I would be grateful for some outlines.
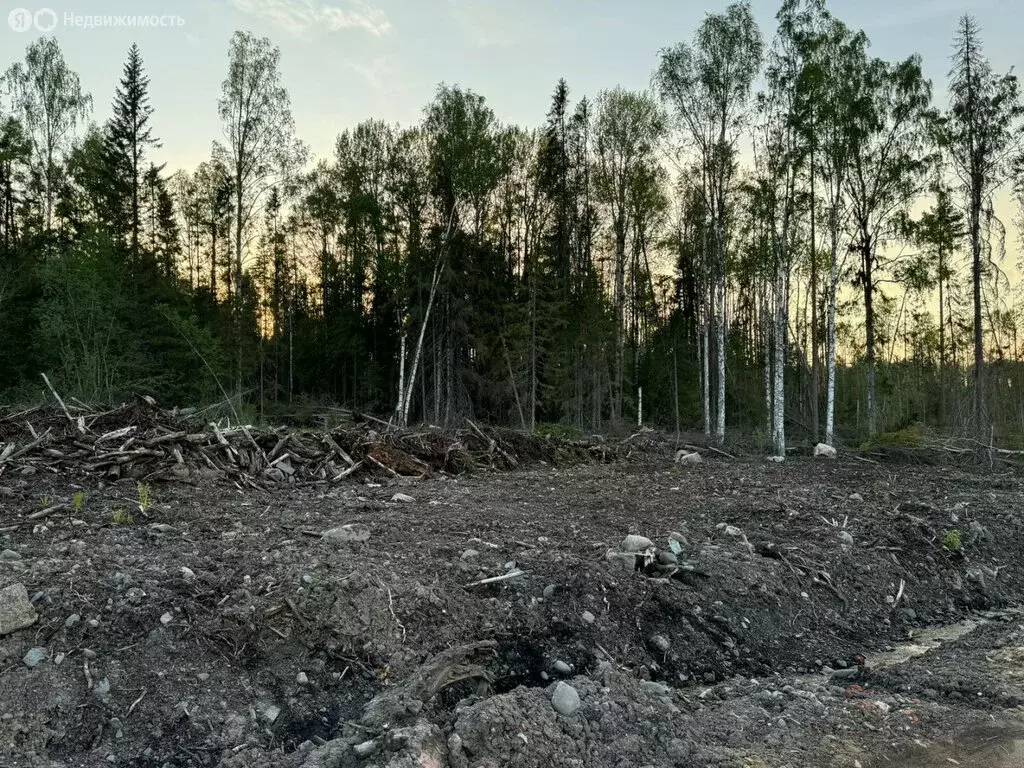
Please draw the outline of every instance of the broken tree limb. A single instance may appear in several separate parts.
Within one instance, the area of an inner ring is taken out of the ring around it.
[[[519,578],[526,575],[528,572],[517,569],[508,573],[493,577],[486,578],[466,585],[466,588],[469,588],[483,585],[504,582]]]

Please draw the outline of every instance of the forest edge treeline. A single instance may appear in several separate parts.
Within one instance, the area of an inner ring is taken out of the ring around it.
[[[732,429],[761,435],[783,456],[788,432],[813,441],[860,440],[918,424],[1013,445],[1024,436],[1020,345],[1021,288],[1001,266],[1010,234],[993,209],[996,192],[1011,188],[1024,205],[1021,98],[1015,76],[995,74],[983,53],[980,30],[970,15],[959,20],[948,81],[949,108],[938,109],[917,55],[893,63],[872,57],[866,36],[835,19],[822,0],[784,0],[774,37],[766,43],[746,1],[707,15],[691,40],[659,52],[648,92],[611,89],[574,102],[564,79],[557,82],[544,123],[534,130],[502,124],[481,95],[460,86],[440,85],[419,125],[403,128],[371,119],[339,134],[332,158],[314,158],[296,133],[277,49],[268,38],[235,33],[217,108],[223,130],[207,162],[171,173],[153,161],[161,145],[141,51],[132,45],[106,124],[90,123],[93,104],[53,38],[39,37],[6,72],[0,122],[0,388],[10,400],[36,397],[44,370],[62,392],[86,401],[113,400],[141,391],[180,405],[231,398],[249,416],[268,416],[301,402],[341,403],[395,420],[453,425],[466,416],[530,430],[555,422],[594,432],[637,421],[703,431],[721,442]]]

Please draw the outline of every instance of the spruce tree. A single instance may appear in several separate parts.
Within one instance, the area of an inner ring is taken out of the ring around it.
[[[140,189],[144,181],[146,149],[150,147],[159,147],[159,141],[153,135],[150,120],[153,109],[149,103],[149,80],[144,72],[141,54],[137,45],[133,44],[123,70],[123,74],[115,94],[112,117],[108,126],[107,146],[118,183],[119,190],[124,194],[130,215],[128,223],[130,228],[129,235],[132,261],[137,263],[139,258],[139,238],[141,226],[140,201]]]

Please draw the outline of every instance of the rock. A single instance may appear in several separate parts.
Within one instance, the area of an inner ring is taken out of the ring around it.
[[[25,586],[21,584],[14,584],[0,590],[0,637],[30,626],[37,620],[38,616],[28,596]]]
[[[989,533],[986,527],[976,520],[972,520],[969,524],[966,542],[968,545],[972,545],[979,541],[988,541],[990,537]]]
[[[863,502],[864,500],[860,493],[853,492],[848,498],[852,501],[859,502]]]
[[[392,502],[403,503],[415,503],[416,499],[409,495],[402,493],[395,493],[391,499]]]
[[[785,463],[785,456],[769,456],[766,461],[773,463]]]
[[[837,451],[833,446],[819,442],[814,449],[814,457],[818,458],[835,459],[837,458]]]
[[[553,664],[554,671],[562,675],[567,676],[571,674],[572,670],[570,666],[565,662],[561,660],[556,660]]]
[[[843,544],[849,546],[853,546],[855,542],[853,536],[849,532],[844,530],[839,534],[839,538]]]
[[[53,662],[55,666],[60,666],[66,658],[66,653],[58,653],[55,657]]]
[[[160,623],[165,626],[172,622],[174,618],[173,614],[170,612],[165,612],[160,618]]]
[[[262,717],[270,724],[272,724],[277,720],[281,713],[281,708],[272,704],[267,703],[262,705],[260,709]]]
[[[150,526],[150,530],[157,533],[164,534],[171,534],[177,532],[177,529],[170,525],[162,523],[155,523]]]
[[[307,674],[300,671],[296,677],[296,682],[298,685],[305,686],[309,684],[309,680]]]
[[[621,546],[622,551],[634,553],[641,552],[654,547],[653,542],[647,537],[636,535],[628,535],[623,540]]]
[[[22,559],[22,556],[18,552],[8,549],[4,549],[0,554],[0,561],[10,562],[14,561],[18,561]]]
[[[657,559],[659,564],[664,565],[678,565],[678,556],[670,551],[662,551],[658,553]]]
[[[78,613],[74,613],[67,617],[64,623],[65,628],[71,629],[81,621],[81,617]]]
[[[37,666],[49,656],[46,648],[36,647],[29,650],[23,658],[23,662],[27,667],[32,668]]]
[[[480,555],[480,551],[473,549],[466,549],[459,558],[464,561],[476,558]]]
[[[575,714],[579,709],[581,705],[581,701],[578,693],[575,688],[568,684],[560,681],[556,686],[551,698],[552,706],[556,712],[564,716],[569,717]]]
[[[583,621],[588,624],[593,624],[597,618],[589,611],[585,611],[580,615]]]
[[[369,740],[353,746],[353,751],[357,757],[364,759],[372,755],[376,750],[377,746],[375,740]]]
[[[651,646],[662,653],[667,653],[671,648],[671,643],[665,636],[656,634],[651,636],[650,641]]]
[[[681,450],[676,453],[675,462],[681,464],[698,464],[703,462],[702,455],[698,453],[684,450]]]
[[[361,544],[365,543],[369,540],[371,532],[367,525],[360,523],[353,523],[328,530],[322,534],[322,539],[327,542],[336,545],[357,544]]]
[[[733,537],[739,537],[743,536],[742,530],[735,526],[731,525],[726,525],[722,528],[725,534]]]
[[[549,598],[553,596],[555,589],[554,585],[547,585],[543,591],[543,598]]]
[[[191,581],[195,580],[196,576],[195,572],[190,569],[190,568],[182,566],[180,569],[181,574],[187,581]]]
[[[668,686],[654,681],[643,681],[640,686],[643,691],[648,693],[660,695],[666,695],[670,693],[672,689]]]

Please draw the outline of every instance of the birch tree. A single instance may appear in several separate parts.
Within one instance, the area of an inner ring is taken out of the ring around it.
[[[617,88],[603,93],[598,97],[594,132],[596,163],[595,186],[599,199],[608,206],[614,244],[613,267],[613,302],[616,332],[612,398],[612,420],[617,421],[622,415],[623,386],[625,369],[627,241],[638,234],[636,209],[632,204],[634,195],[645,174],[652,175],[655,164],[655,148],[664,131],[664,122],[658,106],[649,95]]]
[[[242,392],[242,355],[241,316],[243,308],[242,280],[245,254],[249,242],[251,225],[272,188],[290,179],[298,172],[306,158],[306,146],[296,138],[288,93],[280,81],[280,49],[273,46],[268,38],[258,38],[248,32],[237,31],[230,42],[228,75],[223,82],[218,107],[226,144],[220,152],[231,175],[234,198],[234,246],[235,307],[239,331],[236,379],[236,392]]]
[[[45,232],[52,231],[54,207],[61,176],[60,172],[63,155],[68,151],[77,125],[88,118],[92,107],[92,98],[82,90],[78,75],[68,67],[56,39],[41,37],[28,46],[24,62],[15,63],[5,72],[4,81],[31,143],[35,182],[41,189]]]
[[[878,405],[876,379],[876,347],[877,339],[875,299],[886,249],[901,235],[896,229],[912,204],[921,194],[930,159],[926,151],[926,120],[931,98],[931,84],[922,74],[920,57],[916,55],[896,64],[872,58],[850,72],[852,118],[850,170],[846,177],[846,188],[851,204],[851,221],[854,231],[852,249],[860,258],[856,281],[862,292],[864,300],[865,353],[868,433],[874,437],[878,427]]]
[[[673,108],[685,136],[696,147],[702,181],[701,189],[712,224],[713,289],[709,298],[715,330],[717,389],[715,433],[719,442],[724,441],[726,420],[725,387],[726,363],[726,321],[725,316],[728,207],[735,182],[737,145],[746,119],[753,82],[762,66],[763,42],[749,2],[732,3],[722,14],[707,14],[692,44],[682,43],[662,51],[655,79],[663,100]]]
[[[808,71],[808,84],[819,108],[816,132],[816,148],[828,225],[830,271],[826,317],[826,406],[824,440],[829,446],[835,443],[837,296],[845,253],[839,248],[848,220],[850,208],[846,188],[852,160],[857,98],[853,86],[856,81],[855,74],[865,69],[867,40],[862,32],[853,32],[840,21],[829,18],[823,33],[816,41],[811,67]]]
[[[767,89],[758,96],[760,118],[755,142],[761,173],[759,184],[761,199],[768,225],[774,297],[772,338],[771,427],[774,456],[784,459],[786,454],[785,425],[785,376],[789,318],[789,279],[796,225],[798,188],[799,178],[808,155],[804,134],[800,129],[802,119],[800,86],[807,52],[803,30],[808,20],[798,0],[787,0],[778,14],[779,29],[768,57],[766,73]]]

